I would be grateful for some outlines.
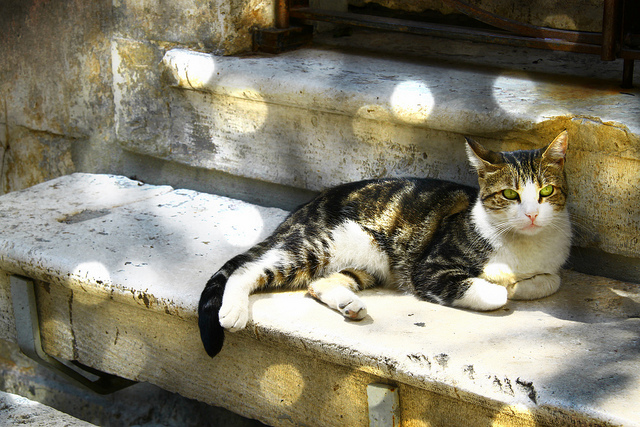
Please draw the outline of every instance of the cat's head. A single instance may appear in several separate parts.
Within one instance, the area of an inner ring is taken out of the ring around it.
[[[567,195],[567,186],[564,171],[564,166],[568,140],[567,132],[563,131],[547,146],[541,149],[509,152],[495,152],[487,149],[471,139],[467,138],[467,153],[471,163],[477,171],[480,188],[479,197],[488,222],[499,232],[513,232],[528,235],[536,234],[554,221],[560,213],[565,211]]]

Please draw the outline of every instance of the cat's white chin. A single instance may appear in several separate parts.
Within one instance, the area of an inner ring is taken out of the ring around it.
[[[542,231],[544,227],[539,225],[533,224],[529,224],[527,225],[517,229],[516,231],[521,234],[530,236],[535,235]]]

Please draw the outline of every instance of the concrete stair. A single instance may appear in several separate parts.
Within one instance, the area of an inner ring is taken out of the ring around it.
[[[267,182],[297,189],[316,191],[343,182],[382,176],[427,176],[474,184],[475,179],[465,159],[463,136],[469,134],[495,149],[527,149],[544,145],[565,128],[571,134],[567,170],[571,188],[570,207],[576,230],[574,263],[587,271],[596,262],[601,273],[624,279],[639,279],[640,242],[634,237],[640,233],[640,195],[637,184],[640,171],[640,91],[619,89],[620,63],[605,63],[594,56],[478,45],[473,43],[365,32],[344,38],[321,37],[315,46],[275,56],[259,54],[233,57],[220,57],[178,48],[173,49],[121,39],[114,42],[116,85],[117,134],[122,145],[129,151],[261,183]],[[251,201],[261,204],[289,208],[298,203],[280,203],[267,191],[256,191]],[[245,199],[251,188],[238,195],[219,187],[213,190]]]
[[[93,393],[68,381],[53,371],[22,354],[17,344],[4,340],[0,340],[0,371],[1,385],[4,392],[0,394],[0,425],[5,426],[19,425],[56,427],[63,426],[95,425],[105,427],[137,426],[146,427],[226,426],[231,427],[259,427],[264,425],[257,421],[244,418],[230,411],[180,396],[148,383],[141,382],[107,395]]]
[[[0,422],[4,427],[29,425],[38,426],[57,426],[62,425],[70,427],[90,427],[95,425],[77,419],[69,415],[42,404],[17,395],[0,391]]]
[[[287,212],[209,194],[148,185],[117,176],[74,174],[0,197],[0,297],[0,339],[16,340],[11,275],[29,278],[16,283],[35,287],[37,314],[43,348],[50,355],[133,380],[149,382],[167,390],[274,425],[362,426],[387,413],[406,425],[489,425],[535,426],[542,425],[638,425],[640,391],[639,352],[640,296],[639,285],[565,271],[561,291],[551,297],[531,302],[512,301],[501,311],[481,314],[430,304],[389,290],[375,289],[361,293],[370,315],[360,322],[350,322],[301,292],[257,294],[251,297],[251,321],[246,330],[226,335],[225,347],[215,359],[208,358],[200,342],[196,315],[197,299],[209,275],[228,259],[267,235]]]
[[[0,236],[0,318],[4,340],[15,338],[8,276],[18,274],[35,280],[44,349],[50,354],[135,380],[145,381],[273,425],[367,425],[371,414],[369,384],[385,385],[401,399],[397,414],[408,425],[455,423],[521,425],[637,425],[638,375],[638,263],[639,193],[640,91],[618,89],[620,64],[601,63],[589,56],[490,47],[469,43],[358,33],[348,38],[324,38],[315,46],[277,56],[257,54],[221,57],[153,42],[114,37],[112,44],[117,136],[120,144],[142,162],[136,174],[142,181],[157,182],[158,174],[149,166],[154,158],[217,174],[205,193],[144,184],[114,176],[75,175],[3,197],[0,212],[6,222]],[[566,270],[562,291],[551,298],[529,303],[511,303],[504,312],[484,316],[422,303],[381,289],[363,293],[372,315],[368,322],[349,323],[301,293],[257,295],[252,298],[252,324],[246,331],[228,336],[225,350],[212,362],[200,348],[195,317],[197,298],[208,275],[230,257],[264,237],[294,205],[322,188],[346,181],[379,176],[430,176],[468,183],[475,181],[464,157],[463,135],[471,135],[494,149],[534,148],[545,144],[564,128],[571,134],[568,170],[578,252],[573,261],[586,271],[632,279],[632,284]]]

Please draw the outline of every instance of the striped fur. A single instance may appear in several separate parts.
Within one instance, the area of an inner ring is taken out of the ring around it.
[[[308,289],[311,295],[350,319],[361,319],[367,315],[366,306],[355,292],[373,286],[392,286],[429,302],[483,311],[497,309],[507,303],[507,298],[522,299],[540,298],[556,291],[559,285],[558,271],[568,256],[571,231],[565,206],[567,191],[563,168],[568,136],[565,131],[544,149],[497,153],[486,149],[468,138],[468,157],[478,173],[479,190],[451,182],[429,179],[378,179],[345,184],[327,190],[294,212],[264,241],[227,262],[207,283],[199,303],[199,324],[205,348],[212,357],[221,350],[225,329],[232,331],[244,328],[249,319],[248,295],[258,290],[281,289]],[[516,191],[507,199],[505,189]]]

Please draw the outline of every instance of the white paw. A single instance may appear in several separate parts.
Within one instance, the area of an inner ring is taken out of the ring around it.
[[[224,300],[219,312],[219,320],[222,327],[232,332],[235,332],[245,328],[249,318],[249,313],[248,298],[247,300],[230,302],[231,303],[224,302]]]
[[[520,281],[508,287],[508,295],[509,299],[518,300],[532,300],[548,296],[554,293],[559,289],[561,281],[559,276],[556,274],[539,274],[529,279]]]
[[[467,290],[463,297],[454,301],[452,305],[455,307],[467,308],[479,311],[490,311],[498,309],[506,304],[508,295],[507,290],[504,286],[498,285],[479,278],[474,278],[469,280],[471,281],[471,285]]]
[[[344,316],[351,319],[356,320],[360,320],[367,316],[367,310],[365,305],[359,298],[355,297],[349,301],[344,301],[339,304],[337,310]]]

